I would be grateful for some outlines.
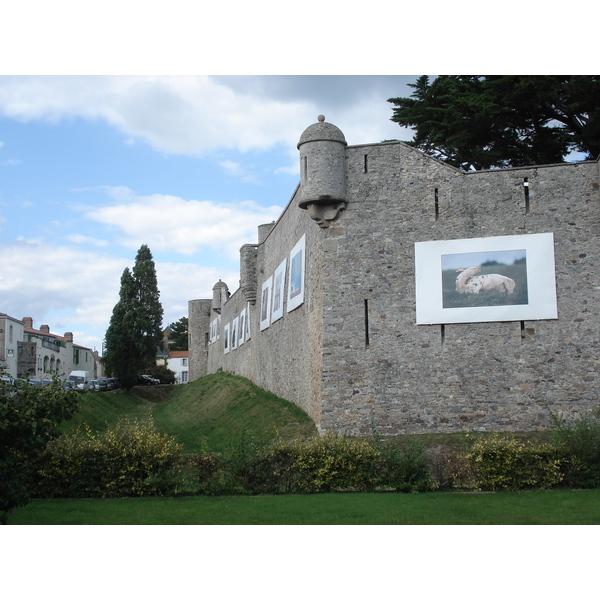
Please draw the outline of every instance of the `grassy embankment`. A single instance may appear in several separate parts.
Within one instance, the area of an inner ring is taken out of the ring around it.
[[[315,425],[305,412],[296,406],[256,386],[246,379],[225,373],[216,373],[185,385],[173,386],[137,387],[128,392],[124,391],[89,393],[82,396],[82,410],[73,420],[63,426],[64,433],[70,433],[85,423],[94,431],[100,431],[126,417],[145,422],[152,416],[155,428],[160,432],[174,436],[184,447],[184,452],[191,453],[204,451],[221,452],[231,444],[245,436],[259,442],[267,442],[278,435],[284,439],[311,437],[316,434]]]

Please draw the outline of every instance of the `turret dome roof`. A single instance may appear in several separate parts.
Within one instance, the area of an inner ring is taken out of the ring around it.
[[[303,132],[297,145],[298,149],[303,143],[314,141],[336,141],[347,145],[344,134],[342,132],[338,127],[330,123],[325,122],[325,118],[323,115],[319,115],[318,122],[311,125]]]

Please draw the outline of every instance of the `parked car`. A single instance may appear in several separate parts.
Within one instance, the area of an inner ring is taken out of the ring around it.
[[[108,382],[108,378],[104,377],[101,377],[96,380],[98,384],[98,391],[100,391],[105,392],[109,390]]]
[[[91,392],[95,392],[99,391],[99,384],[97,380],[90,380],[89,386],[89,390],[87,390]]]
[[[29,384],[38,387],[46,386],[51,384],[53,380],[49,379],[39,379],[35,378],[37,379],[30,379],[26,380]]]
[[[16,392],[15,380],[11,377],[7,375],[0,376],[0,393],[8,394],[11,398]]]
[[[138,378],[138,385],[154,385],[158,382],[157,381],[147,375],[139,375]]]

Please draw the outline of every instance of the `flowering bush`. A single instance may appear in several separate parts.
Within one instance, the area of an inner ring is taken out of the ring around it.
[[[533,488],[550,488],[559,484],[563,479],[561,455],[553,445],[546,443],[521,443],[512,437],[495,434],[489,437],[476,440],[466,455],[474,471],[478,489],[486,490],[517,490]]]
[[[95,434],[87,427],[71,436],[63,436],[49,443],[37,466],[37,497],[117,497],[151,495],[163,492],[160,482],[172,466],[180,453],[181,448],[174,439],[154,431],[152,423],[142,424],[124,419],[102,434]]]
[[[345,436],[339,437],[332,433],[328,433],[321,437],[313,439],[306,443],[297,445],[297,454],[293,465],[299,476],[299,490],[305,492],[323,492],[352,489],[361,490],[369,490],[374,488],[378,482],[379,462],[382,452],[366,441],[353,439]]]

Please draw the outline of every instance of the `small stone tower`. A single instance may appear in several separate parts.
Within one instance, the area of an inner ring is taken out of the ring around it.
[[[212,310],[220,314],[223,303],[226,303],[229,297],[229,290],[227,284],[219,280],[213,287]]]
[[[300,153],[300,189],[298,207],[307,210],[311,218],[323,228],[329,227],[330,222],[334,220],[342,209],[346,208],[346,149],[347,143],[341,130],[333,124],[325,122],[325,116],[319,115],[317,123],[310,125],[303,133],[297,146]]]

